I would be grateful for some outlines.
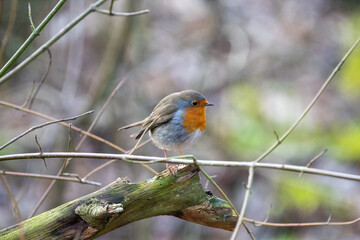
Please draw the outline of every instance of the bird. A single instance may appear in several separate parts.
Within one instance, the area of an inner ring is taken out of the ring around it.
[[[165,158],[167,158],[167,150],[176,150],[182,155],[182,150],[188,148],[202,136],[206,127],[206,107],[210,106],[214,106],[214,104],[207,101],[205,97],[200,92],[193,90],[186,90],[178,92],[172,93],[163,98],[155,107],[149,116],[142,120],[117,129],[118,131],[140,126],[140,130],[132,135],[136,140],[141,138],[148,131],[153,144],[164,151]]]

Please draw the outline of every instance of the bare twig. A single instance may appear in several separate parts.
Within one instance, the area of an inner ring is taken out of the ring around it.
[[[142,134],[133,148],[129,153],[130,155],[133,154],[136,149],[138,149],[138,146],[141,141],[146,133],[148,132],[156,120],[157,121],[160,117],[159,115],[157,118],[156,117],[143,132]]]
[[[84,179],[79,180],[78,178],[74,177],[56,176],[52,175],[40,174],[29,173],[17,172],[10,171],[0,170],[0,175],[7,175],[12,176],[27,177],[43,179],[54,180],[66,181],[92,185],[101,186],[101,183],[93,181],[83,180]]]
[[[31,128],[25,132],[14,138],[7,143],[3,145],[0,149],[1,150],[10,144],[14,142],[25,135],[34,130],[51,124],[58,123],[71,120],[74,120],[80,117],[94,112],[92,111],[88,111],[88,112],[78,115],[74,117],[57,120],[52,121],[42,124],[36,126]],[[55,182],[55,180],[53,180],[50,184],[50,185],[45,192],[46,193],[49,193],[51,189]],[[30,217],[34,215],[39,207],[40,205],[40,204],[35,208],[36,210],[31,211]],[[45,193],[43,197],[38,201],[42,203],[47,195],[44,197]],[[63,171],[65,167],[63,166],[58,175],[59,177]],[[42,151],[39,153],[43,154]],[[45,159],[43,156],[42,159]],[[46,166],[46,161],[45,164]]]
[[[240,214],[236,225],[234,229],[233,233],[231,237],[231,240],[235,240],[237,236],[240,229],[241,224],[243,223],[244,217],[246,210],[249,198],[251,193],[251,189],[253,181],[254,175],[254,168],[253,166],[249,168],[248,181],[246,186],[246,190],[242,206]]]
[[[48,195],[55,184],[56,183],[56,179],[53,179],[50,183],[49,185],[44,192],[39,200],[36,204],[34,208],[31,212],[28,218],[30,218],[34,216],[40,207],[41,205],[45,200]],[[67,165],[68,161],[68,159],[66,158],[64,158],[61,167],[58,172],[56,176],[59,177],[62,175]],[[69,125],[68,140],[67,150],[69,153],[70,149],[71,137],[71,132],[72,126],[71,124]],[[80,179],[80,182],[84,182],[87,180]]]
[[[148,139],[142,143],[138,144],[137,147],[134,147],[124,153],[128,154],[132,151],[134,151],[141,148],[142,147],[147,144],[151,142],[153,140],[149,139]]]
[[[83,179],[86,179],[95,173],[99,171],[109,165],[118,160],[115,159],[113,159],[99,166],[88,173]],[[140,148],[140,145],[142,145],[142,146],[149,142],[151,140],[149,140],[143,144],[141,144],[140,143],[145,134],[151,126],[153,124],[151,123],[148,127],[146,131],[144,131],[142,135],[139,139],[136,144],[130,151],[126,151],[127,153],[131,155],[133,152],[139,148]],[[155,174],[157,174],[157,170],[156,172],[153,168],[148,168],[148,170],[149,170]],[[142,164],[142,166],[147,167],[147,165]],[[157,120],[156,118],[153,122],[156,120]]]
[[[24,103],[22,104],[24,105],[21,105],[22,108],[26,106],[30,99],[35,87],[35,83],[33,80],[32,85],[32,86],[28,94]]]
[[[0,105],[8,107],[27,113],[43,118],[48,120],[55,121],[56,119],[47,115],[29,109],[10,103],[4,101],[0,101]],[[80,133],[88,136],[109,146],[123,153],[125,153],[125,150],[109,141],[106,140],[94,134],[88,132],[77,127],[73,126],[72,125],[72,129]],[[69,127],[70,125],[64,122],[59,122],[59,124],[65,126],[65,127]]]
[[[194,163],[199,169],[203,174],[215,187],[225,199],[229,204],[237,216],[240,216],[237,210],[233,204],[225,193],[212,178],[210,175],[208,175],[198,163],[196,158],[194,157],[193,156],[193,161]],[[181,157],[185,157],[183,156],[178,156]]]
[[[9,60],[2,68],[0,71],[0,77],[4,76],[5,77],[4,75],[7,71],[15,62],[26,49],[30,44],[39,34],[42,30],[53,17],[60,9],[66,1],[67,0],[60,0],[56,5],[44,19],[39,25],[31,34],[26,40],[18,49],[15,53]],[[1,78],[0,81],[0,85],[5,82],[8,78]]]
[[[276,138],[277,142],[280,142],[279,136],[277,132],[274,130],[274,134]]]
[[[95,11],[102,14],[113,16],[125,16],[129,17],[130,16],[134,16],[146,14],[150,12],[150,10],[148,10],[148,9],[135,12],[131,12],[127,13],[123,12],[115,12],[111,11],[111,12],[109,11],[97,8],[96,7]]]
[[[239,218],[240,218],[240,215],[235,207],[223,190],[218,185],[212,178],[212,177],[205,172],[201,166],[197,165],[196,159],[194,156],[194,163],[208,180],[209,181],[212,183],[225,199],[228,202],[232,209]],[[250,237],[254,240],[254,238],[251,232],[245,224],[243,221],[243,225]]]
[[[87,132],[91,132],[96,125],[98,121],[102,115],[104,111],[109,104],[116,93],[120,88],[127,80],[128,78],[125,76],[118,84],[111,93],[98,113],[90,126],[87,130]],[[87,137],[87,135],[84,135],[79,142],[75,148],[75,151],[78,151],[81,146]]]
[[[306,166],[306,167],[310,167],[314,161],[321,157],[322,156],[327,152],[327,149],[324,150],[318,154],[312,159],[311,159],[307,165]],[[299,177],[302,177],[303,173],[301,172],[299,175]]]
[[[106,108],[116,93],[120,88],[126,81],[128,77],[124,77],[118,84],[112,92],[107,99],[99,112],[86,132],[91,132],[100,118]],[[36,205],[34,209],[31,213],[29,217],[35,216],[34,215],[41,205],[51,190],[55,183],[54,179],[49,185],[45,192],[43,194],[41,198]],[[58,176],[62,175],[69,162],[71,161],[71,157],[66,159],[65,159],[61,168],[58,172],[57,174]],[[77,145],[74,150],[77,151],[79,150],[85,140],[87,136],[88,135],[84,135],[81,139]],[[151,171],[155,171],[150,167],[143,164],[142,164],[144,167]],[[80,179],[80,177],[78,178],[81,180],[86,180],[86,178]],[[90,171],[93,173],[96,171]],[[108,161],[110,162],[109,165],[112,161]],[[99,169],[99,166],[98,168],[95,169]]]
[[[70,123],[69,125],[68,136],[67,151],[68,152],[70,152],[72,138],[71,137],[72,124]]]
[[[28,129],[28,130],[15,137],[0,147],[0,151],[9,145],[13,143],[27,134],[37,129],[56,123],[67,121],[75,120],[80,117],[93,113],[95,111],[89,111],[87,112],[73,117],[56,120],[52,121],[37,125]]]
[[[33,22],[31,10],[31,5],[29,1],[28,6],[28,15],[30,23],[31,31],[35,31],[35,26]]]
[[[95,173],[109,165],[117,161],[116,159],[111,159],[113,160],[110,160],[94,169],[84,176],[82,179],[85,180]]]
[[[185,159],[179,159],[175,157],[168,158],[164,158],[148,156],[144,156],[124,154],[95,153],[67,152],[44,152],[43,154],[37,153],[26,153],[18,154],[0,155],[0,161],[27,159],[39,159],[42,157],[46,157],[47,159],[54,158],[75,158],[110,159],[124,160],[135,163],[139,162],[144,163],[157,163],[162,162],[176,164],[194,164],[193,155],[186,155],[180,156]],[[248,167],[274,169],[295,172],[302,172],[309,174],[319,175],[332,177],[349,180],[360,181],[360,175],[356,175],[314,168],[308,168],[301,166],[273,163],[260,163],[236,161],[212,160],[201,160],[197,159],[196,161],[197,165],[204,166],[234,167]]]
[[[42,203],[43,203],[53,187],[55,185],[56,181],[57,180],[52,180],[49,185],[44,192],[39,200],[36,204],[34,208],[30,213],[28,217],[29,218],[33,217],[36,213],[40,207]],[[60,176],[64,171],[67,163],[67,159],[64,159],[62,166],[56,175],[56,176],[60,177]]]
[[[255,240],[254,235],[253,237],[252,233],[243,220],[242,224],[247,232],[251,238],[253,240]]]
[[[40,153],[41,153],[42,155],[43,151],[39,142],[38,143],[37,135],[35,135],[35,141],[39,148]],[[44,157],[42,157],[43,162],[46,168],[47,168],[47,166],[46,161]]]
[[[0,65],[2,65],[3,55],[9,39],[11,35],[11,33],[13,29],[16,17],[16,12],[17,8],[18,0],[14,0],[10,2],[12,3],[11,4],[9,20],[6,31],[5,32],[2,38],[0,49]]]
[[[109,8],[109,15],[110,15],[114,14],[112,12],[114,0],[111,0]]]
[[[47,77],[51,67],[52,63],[52,56],[50,51],[47,47],[46,50],[48,53],[49,57],[49,61],[48,66],[43,76],[42,77],[40,82],[34,93],[34,94],[30,101],[29,108],[30,109],[31,109],[33,104],[36,97]]]
[[[88,132],[90,132],[95,125],[101,115],[112,99],[116,93],[125,82],[127,79],[127,77],[124,77],[115,88],[112,92],[107,99],[105,103],[101,109],[99,113],[95,118],[95,119],[87,131]],[[82,178],[84,180],[85,180],[92,175],[98,171],[111,164],[117,160],[111,160],[99,166],[91,171]],[[149,167],[145,165],[142,165],[145,167],[156,174],[156,171]],[[78,145],[79,146],[85,139],[85,134],[84,136],[80,141]],[[77,150],[77,148],[74,149]]]
[[[28,64],[35,59],[48,48],[56,42],[68,32],[81,21],[87,16],[91,13],[95,11],[95,9],[103,4],[107,0],[98,0],[98,1],[90,5],[89,8],[73,20],[62,29],[54,36],[45,43],[37,50],[18,65],[6,74],[4,74],[8,69],[11,65],[9,59],[8,66],[2,68],[0,72],[0,85],[4,83],[14,74],[23,68]],[[28,42],[30,37],[33,36],[33,39],[38,35],[35,30],[24,44]],[[59,4],[63,4],[66,0],[61,0],[51,12],[56,9]],[[44,22],[48,17],[46,17],[43,22],[39,25],[37,29],[38,29],[42,26]],[[25,50],[27,46],[22,46],[17,52],[22,49]]]
[[[259,157],[255,160],[253,161],[257,162],[260,162],[278,147],[293,131],[303,119],[317,101],[336,74],[352,52],[360,42],[360,37],[359,37],[344,56],[334,69],[320,89],[307,107],[294,124],[287,130],[283,136],[266,151]]]
[[[326,226],[324,225],[337,226],[350,225],[355,223],[360,222],[360,217],[350,221],[336,222],[332,222],[328,221],[324,222],[319,222],[299,223],[277,223],[262,221],[258,221],[246,218],[244,218],[244,221],[254,224],[256,226],[260,226],[264,225],[264,226],[283,227],[300,227],[319,226]]]
[[[25,239],[23,227],[21,214],[16,200],[9,186],[5,176],[1,175],[0,174],[0,179],[3,185],[6,190],[8,196],[9,196],[15,215],[16,215],[19,226],[19,238],[22,240],[24,240]]]

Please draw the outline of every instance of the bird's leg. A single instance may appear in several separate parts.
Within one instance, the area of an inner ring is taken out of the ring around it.
[[[166,169],[168,169],[171,174],[174,175],[175,172],[174,171],[168,163],[166,163]],[[164,149],[164,155],[166,159],[167,157],[167,153],[165,147]]]
[[[180,149],[179,151],[180,155],[183,156],[182,152],[181,151]],[[183,159],[185,159],[184,156]]]
[[[166,159],[167,157],[167,153],[165,147],[164,149],[164,155]],[[166,163],[166,167],[168,170],[169,167],[168,163]]]

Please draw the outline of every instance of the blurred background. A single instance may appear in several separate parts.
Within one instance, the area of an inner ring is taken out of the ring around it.
[[[199,159],[249,161],[256,159],[276,141],[275,131],[281,136],[301,114],[341,58],[360,34],[360,5],[358,1],[327,1],[323,0],[285,1],[271,0],[179,1],[115,0],[114,11],[127,12],[149,9],[149,14],[132,17],[111,17],[93,12],[50,48],[52,63],[47,77],[31,109],[56,118],[69,117],[94,109],[96,113],[73,122],[74,126],[87,129],[112,91],[125,75],[128,79],[119,90],[101,117],[93,133],[128,150],[137,143],[130,137],[132,130],[117,133],[116,128],[142,119],[148,115],[159,100],[170,93],[186,89],[197,89],[216,105],[207,110],[208,126],[201,140],[182,153],[193,154]],[[313,163],[313,167],[360,175],[360,48],[358,47],[343,66],[341,70],[308,115],[282,145],[263,161],[270,162],[305,165],[315,156],[327,148],[328,152]],[[313,176],[274,170],[256,169],[254,183],[246,217],[263,221],[269,213],[269,222],[305,222],[330,221],[347,221],[360,217],[360,187],[358,182],[318,176]],[[172,217],[161,216],[130,224],[99,238],[104,239],[228,239],[232,233],[191,223]],[[3,66],[31,33],[27,2],[31,3],[33,20],[36,27],[58,1],[5,1],[0,2],[0,33],[1,45],[0,66]],[[352,225],[297,228],[257,227],[248,224],[256,239],[284,240],[289,239],[360,239],[360,227],[358,223]],[[34,83],[38,85],[49,64],[49,54],[45,52],[0,87],[0,100],[22,106]],[[33,136],[37,135],[44,152],[67,151],[68,129],[59,125],[52,125],[35,131],[1,151],[0,155],[39,151]],[[68,1],[13,66],[18,64],[64,27],[68,23],[88,8],[93,1]],[[46,180],[7,176],[10,187],[18,200],[22,218],[26,219],[51,181]],[[228,195],[234,204],[240,209],[245,190],[243,185],[247,180],[247,169],[206,167],[208,172]],[[48,121],[0,105],[0,145],[33,126]],[[142,166],[119,161],[96,173],[90,179],[106,185],[120,177],[127,177],[133,182],[140,182],[154,175]],[[65,182],[57,182],[38,212],[39,213],[99,189],[99,187]],[[41,160],[1,161],[0,169],[55,175],[62,164],[62,159],[47,159],[47,169]],[[0,185],[0,229],[17,223],[6,190]],[[73,159],[65,171],[83,176],[106,161],[90,159]],[[120,152],[88,137],[79,151],[115,153]],[[163,156],[163,152],[150,143],[135,152],[142,155]],[[81,136],[73,130],[70,150],[73,151]],[[251,239],[243,228],[237,239]],[[164,169],[164,164],[152,165],[158,172]],[[218,192],[209,184],[207,188],[220,197]],[[10,31],[9,39],[5,39],[6,31]],[[108,9],[109,1],[101,7]]]

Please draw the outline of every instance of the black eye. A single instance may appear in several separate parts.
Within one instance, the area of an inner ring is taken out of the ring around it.
[[[191,102],[192,105],[195,106],[198,104],[196,101]]]

